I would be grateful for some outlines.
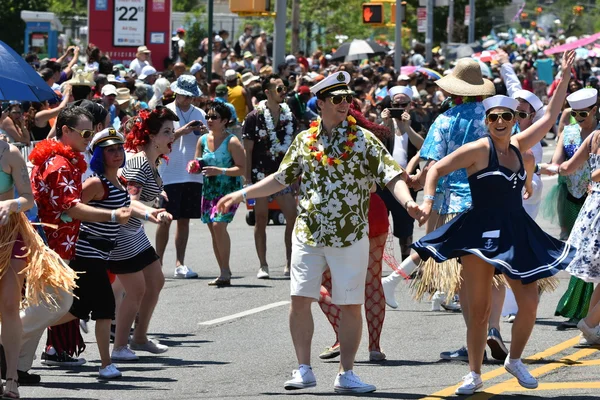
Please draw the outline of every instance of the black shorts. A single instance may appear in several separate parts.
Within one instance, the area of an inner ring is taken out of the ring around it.
[[[107,267],[110,272],[117,275],[124,274],[134,273],[142,270],[156,261],[160,259],[153,247],[152,246],[129,259],[118,261],[110,261],[107,263]]]
[[[74,289],[74,293],[73,303],[69,312],[80,319],[87,319],[91,316],[91,320],[107,319],[114,320],[115,312],[115,300],[107,270],[108,261],[100,259],[76,257],[68,264],[75,272],[83,272],[78,277],[76,282],[78,286]]]
[[[171,214],[174,220],[181,219],[200,219],[201,217],[202,183],[188,182],[186,183],[182,183],[165,185],[164,190],[168,197],[168,202],[164,199],[161,200],[161,208],[165,208],[167,212]]]
[[[414,227],[414,220],[405,209],[395,198],[387,188],[383,189],[378,187],[377,192],[384,202],[388,210],[392,215],[393,225],[393,235],[398,238],[405,238],[413,235]],[[414,200],[416,200],[417,193],[411,190],[411,195]]]

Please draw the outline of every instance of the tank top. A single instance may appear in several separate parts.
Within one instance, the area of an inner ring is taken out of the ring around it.
[[[238,122],[242,123],[247,115],[247,109],[246,98],[243,93],[243,87],[238,85],[238,86],[228,88],[228,100],[234,107],[238,118]]]
[[[585,196],[587,192],[588,185],[591,179],[590,166],[588,161],[585,161],[583,165],[572,174],[559,177],[559,182],[564,181],[566,182],[568,191],[574,198],[579,199]],[[571,159],[579,148],[583,141],[581,137],[581,127],[577,124],[565,126],[563,132],[563,149],[567,160]]]
[[[0,194],[7,192],[13,188],[13,180],[12,175],[8,174],[0,169]]]
[[[116,246],[116,239],[120,228],[120,224],[116,222],[88,222],[82,221],[78,240],[76,246],[76,256],[81,257],[108,260],[110,255],[111,247]],[[100,179],[105,189],[105,197],[101,200],[93,200],[88,203],[89,206],[109,210],[114,210],[124,207],[128,207],[130,203],[130,198],[126,190],[122,190],[116,187],[107,179],[102,175],[94,175]]]
[[[31,129],[31,133],[35,141],[38,141],[46,139],[51,130],[51,126],[49,122],[47,122],[45,126],[40,128],[40,127],[33,125]]]

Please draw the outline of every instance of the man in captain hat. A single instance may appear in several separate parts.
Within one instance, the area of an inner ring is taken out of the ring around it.
[[[288,390],[312,387],[316,385],[316,379],[311,367],[310,352],[314,327],[311,311],[312,302],[318,300],[323,272],[329,267],[332,278],[332,301],[342,309],[339,332],[341,363],[334,385],[334,391],[345,393],[363,393],[375,391],[375,386],[364,383],[352,372],[355,355],[360,343],[362,324],[361,306],[364,300],[364,289],[369,255],[368,222],[367,218],[371,188],[375,182],[388,188],[413,217],[419,217],[419,212],[405,182],[407,175],[372,133],[357,126],[355,120],[347,115],[354,95],[348,86],[350,74],[337,71],[312,87],[311,92],[316,95],[321,117],[307,130],[297,135],[276,172],[256,184],[225,196],[217,203],[221,211],[248,198],[265,197],[282,190],[301,177],[298,212],[292,244],[290,329],[299,365],[284,386]]]

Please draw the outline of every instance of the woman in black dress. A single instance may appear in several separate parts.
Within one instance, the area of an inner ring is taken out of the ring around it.
[[[538,386],[537,380],[528,372],[520,358],[534,326],[538,302],[537,284],[529,284],[552,275],[566,268],[574,254],[574,249],[544,233],[528,215],[522,205],[522,190],[526,177],[521,155],[544,137],[558,116],[565,97],[568,80],[562,80],[550,103],[546,115],[526,130],[511,137],[518,101],[505,96],[495,96],[484,100],[489,136],[463,146],[434,165],[427,176],[421,222],[426,222],[431,211],[435,189],[439,178],[461,168],[466,168],[473,201],[472,207],[450,222],[412,244],[423,260],[432,257],[438,262],[460,256],[463,282],[470,307],[466,316],[470,373],[464,377],[463,384],[457,389],[456,394],[472,394],[483,385],[480,375],[486,340],[488,318],[490,312],[492,280],[495,273],[503,273],[514,292],[519,308],[519,314],[514,322],[510,353],[504,364],[507,371],[517,378],[521,386],[532,389]],[[564,54],[562,66],[563,76],[568,76],[574,57],[573,51]]]

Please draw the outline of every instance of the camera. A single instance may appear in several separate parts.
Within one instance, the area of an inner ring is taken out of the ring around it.
[[[388,108],[390,115],[391,118],[401,118],[403,113],[405,112],[405,109],[399,108]]]

